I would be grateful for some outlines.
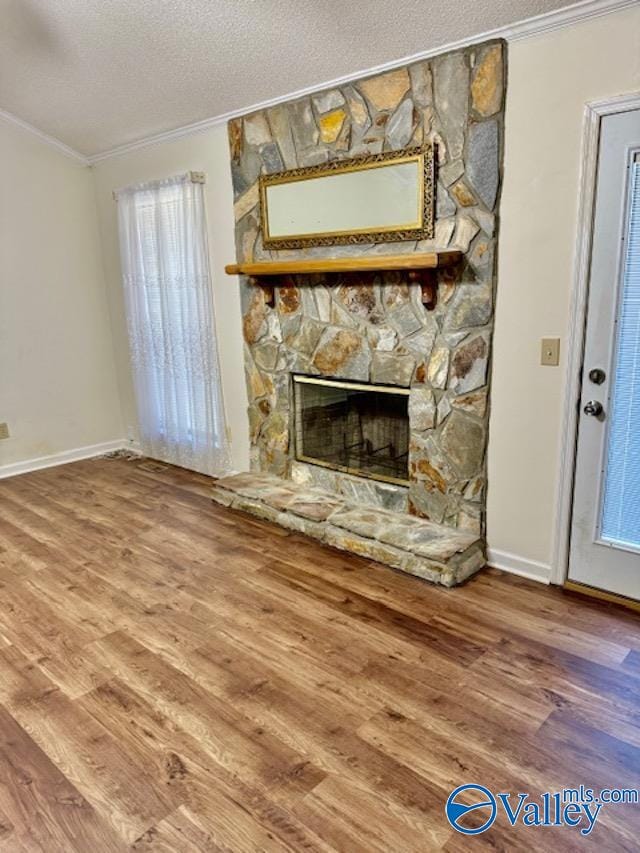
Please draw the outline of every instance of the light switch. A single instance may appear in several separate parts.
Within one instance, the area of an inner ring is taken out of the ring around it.
[[[544,338],[541,342],[541,364],[544,366],[559,366],[560,346],[560,338]]]
[[[10,437],[8,424],[5,422],[0,423],[0,440],[4,439],[8,439]]]

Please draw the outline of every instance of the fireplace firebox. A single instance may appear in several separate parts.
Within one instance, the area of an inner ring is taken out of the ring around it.
[[[408,409],[409,389],[320,378],[315,376],[293,375],[296,458],[301,461],[381,481],[403,484],[408,484],[409,425]]]

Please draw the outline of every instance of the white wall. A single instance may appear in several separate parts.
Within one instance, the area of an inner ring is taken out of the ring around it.
[[[488,537],[491,550],[519,556],[522,570],[548,574],[552,551],[558,481],[566,348],[577,222],[578,192],[584,105],[589,101],[640,90],[640,6],[510,44],[506,114],[505,172],[502,198],[489,455]],[[561,368],[542,367],[539,363],[541,337],[561,337]],[[499,553],[493,564],[513,565],[515,561]]]
[[[106,282],[111,312],[118,378],[125,430],[132,430],[137,438],[137,416],[130,369],[121,280],[117,222],[117,206],[112,197],[113,190],[130,184],[179,174],[192,170],[206,172],[205,197],[207,212],[213,293],[224,400],[231,443],[232,461],[234,469],[247,470],[249,447],[246,393],[244,375],[241,320],[238,279],[224,274],[224,264],[235,262],[233,200],[226,127],[221,125],[204,132],[133,152],[98,163],[93,168],[101,230]]]
[[[640,6],[510,44],[506,124],[505,176],[502,200],[489,459],[488,535],[493,564],[547,578],[552,554],[564,381],[564,360],[575,243],[583,109],[588,101],[640,89]],[[110,194],[115,187],[193,169],[205,171],[216,310],[225,399],[233,441],[234,467],[246,469],[248,448],[238,283],[223,274],[223,265],[235,258],[231,188],[225,127],[220,126],[179,140],[145,148],[101,162],[94,167],[98,197],[109,299],[112,310],[118,372],[125,422],[135,426],[135,409],[129,373],[120,284],[115,205]],[[562,360],[559,368],[540,367],[540,338],[553,336],[562,338]]]
[[[0,120],[0,420],[9,423],[11,439],[0,441],[0,475],[13,470],[4,466],[120,439],[123,435],[104,285],[93,183],[90,170],[18,127]]]

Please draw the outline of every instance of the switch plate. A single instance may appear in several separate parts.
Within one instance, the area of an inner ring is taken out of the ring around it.
[[[10,436],[8,424],[5,422],[0,424],[0,440],[4,439],[8,439]]]
[[[560,338],[544,338],[541,342],[541,365],[546,366],[559,366],[560,346]]]

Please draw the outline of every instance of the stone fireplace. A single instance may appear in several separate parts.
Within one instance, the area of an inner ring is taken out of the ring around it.
[[[422,302],[420,291],[408,272],[305,274],[278,281],[273,306],[268,305],[260,288],[248,278],[240,279],[253,471],[305,490],[319,488],[354,507],[397,513],[410,520],[421,519],[453,535],[456,531],[484,545],[489,384],[502,154],[505,46],[493,41],[434,58],[261,111],[228,123],[235,195],[237,262],[327,256],[326,247],[270,252],[263,248],[260,234],[258,175],[365,154],[396,150],[430,141],[436,153],[436,220],[434,240],[334,247],[331,256],[397,254],[459,248],[464,259],[457,267],[437,270],[437,297],[430,311]],[[338,537],[321,532],[325,542]],[[387,393],[386,408],[379,400]]]

